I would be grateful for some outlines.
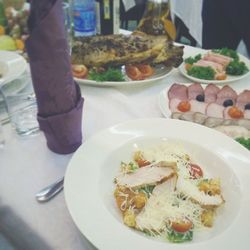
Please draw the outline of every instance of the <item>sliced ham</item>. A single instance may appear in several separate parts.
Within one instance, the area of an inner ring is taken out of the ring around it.
[[[246,104],[248,104],[249,103],[250,105],[250,90],[245,90],[239,94],[236,100],[236,106],[240,108],[240,109],[244,109]]]
[[[122,174],[117,177],[116,178],[117,185],[124,186],[131,188],[136,188],[147,185],[156,185],[156,184],[164,181],[176,174],[176,164],[172,162],[168,162],[162,161],[157,164],[151,165],[146,166],[139,169],[132,173],[126,174]]]
[[[198,95],[204,95],[204,91],[200,83],[194,83],[188,86],[188,88],[187,93],[188,91],[188,99],[190,100],[194,99],[195,100]]]
[[[223,106],[216,103],[210,103],[207,105],[206,114],[208,117],[223,118],[224,118],[224,116],[223,112],[225,108]]]
[[[224,71],[224,67],[221,64],[214,62],[201,59],[202,60],[200,60],[193,64],[194,66],[207,67],[211,67],[214,71],[219,73]]]
[[[244,118],[246,119],[250,119],[250,110],[245,110],[244,113]]]
[[[220,105],[223,105],[224,101],[228,100],[232,100],[233,101],[233,105],[234,105],[238,96],[236,92],[236,91],[233,90],[230,86],[226,85],[224,86],[223,86],[217,94],[217,96],[216,103]]]
[[[214,53],[208,53],[202,57],[204,58],[202,59],[209,61],[210,61],[221,64],[224,68],[232,61],[232,58],[218,54]]]
[[[204,91],[205,99],[205,101],[206,103],[215,102],[217,98],[217,94],[220,90],[220,88],[214,84],[211,83],[207,85]]]
[[[177,98],[173,98],[169,100],[169,108],[172,113],[176,112],[180,112],[182,113],[179,109],[178,111],[178,107],[177,109],[179,102],[180,104],[181,100]]]
[[[187,88],[188,87],[182,84],[176,84],[176,83],[172,85],[169,90],[167,94],[168,94],[168,99],[170,100],[174,98],[180,99],[182,101],[188,100]]]
[[[196,100],[190,100],[189,103],[191,104],[191,108],[190,111],[193,112],[197,112],[205,114],[206,113],[206,109],[208,104],[203,102],[200,102]]]

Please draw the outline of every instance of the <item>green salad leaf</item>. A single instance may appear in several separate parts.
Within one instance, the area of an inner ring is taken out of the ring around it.
[[[239,56],[237,52],[234,50],[226,48],[221,48],[223,49],[213,49],[212,52],[223,55],[233,58],[235,60],[239,60]]]
[[[90,70],[88,78],[91,80],[94,80],[98,82],[111,81],[125,81],[124,76],[121,71],[121,69],[113,68],[109,67],[107,70],[100,72],[95,71],[94,69]]]
[[[226,73],[232,75],[242,75],[248,72],[249,70],[245,64],[246,63],[236,60],[232,60],[234,61],[230,62],[226,69]]]
[[[241,137],[237,138],[236,139],[237,143],[238,142],[249,150],[250,150],[250,138],[246,138],[248,139]]]
[[[208,80],[213,80],[215,77],[215,71],[210,67],[193,66],[191,68],[187,70],[187,74],[196,78]]]
[[[203,55],[199,54],[193,57],[189,57],[184,60],[185,63],[187,64],[191,64],[191,65],[200,60],[202,56]]]
[[[171,229],[172,230],[168,230],[167,237],[170,242],[178,243],[182,243],[188,241],[192,241],[193,237],[193,232],[194,231],[190,230],[184,233],[180,233],[175,231]]]
[[[148,196],[146,197],[150,197],[150,196],[152,193],[155,186],[156,185],[145,185],[145,186],[138,189],[139,192],[143,192]]]

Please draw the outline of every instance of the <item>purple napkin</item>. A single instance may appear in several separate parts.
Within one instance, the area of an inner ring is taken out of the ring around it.
[[[72,153],[82,144],[82,115],[83,99],[81,95],[79,87],[74,81],[72,76],[70,59],[66,33],[64,25],[64,16],[61,0],[31,0],[31,10],[28,24],[30,35],[26,42],[26,47],[29,58],[34,90],[36,95],[38,107],[38,121],[41,129],[44,133],[47,140],[48,147],[54,152],[62,154]]]

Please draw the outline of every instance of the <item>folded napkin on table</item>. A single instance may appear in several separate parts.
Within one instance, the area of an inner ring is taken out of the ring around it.
[[[79,87],[74,81],[72,76],[69,49],[67,41],[67,37],[64,25],[64,15],[62,5],[62,0],[31,0],[31,9],[28,24],[30,35],[26,42],[26,47],[30,62],[33,85],[37,100],[38,108],[38,121],[41,129],[44,133],[47,140],[48,147],[54,152],[62,154],[72,153],[82,144],[82,133],[81,129],[83,100]]]

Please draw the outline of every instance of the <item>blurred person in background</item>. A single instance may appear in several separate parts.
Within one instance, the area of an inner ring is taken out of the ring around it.
[[[202,47],[205,49],[221,48],[225,47],[230,48],[236,50],[239,44],[243,39],[249,56],[250,54],[250,30],[249,26],[250,22],[250,0],[203,0],[202,19],[203,23],[202,38]]]

